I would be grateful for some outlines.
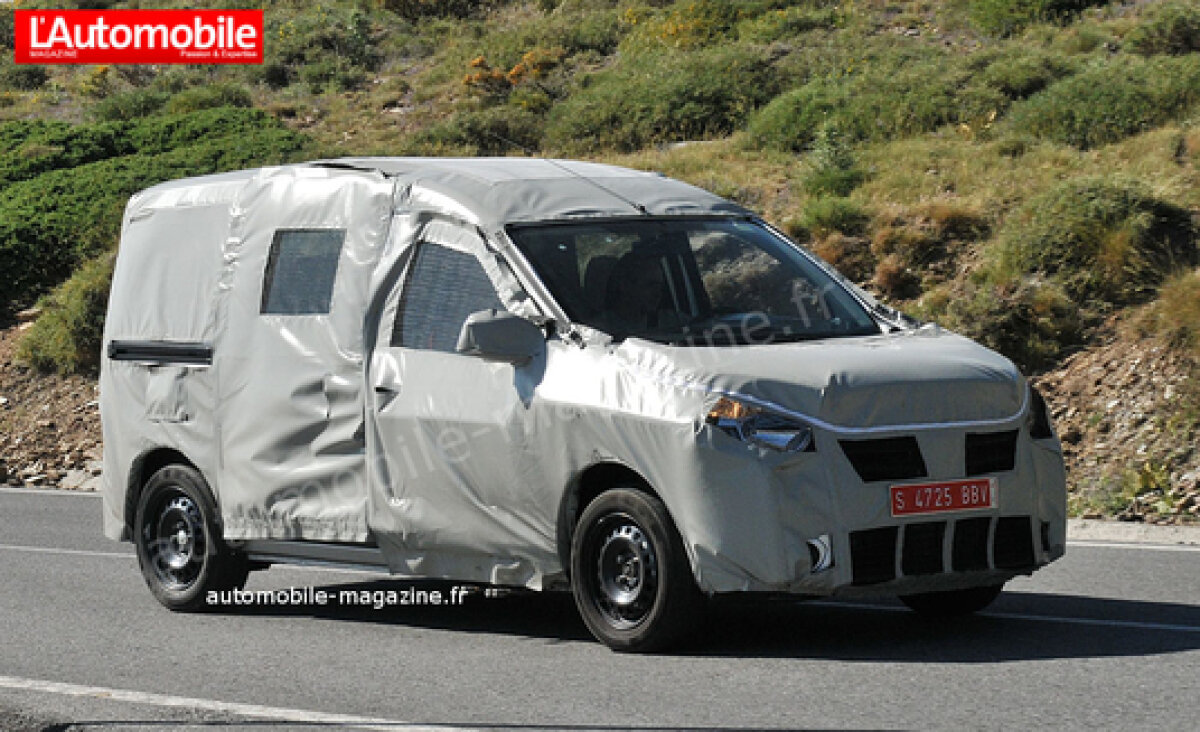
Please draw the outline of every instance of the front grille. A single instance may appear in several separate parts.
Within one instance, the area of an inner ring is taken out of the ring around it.
[[[1006,569],[1022,569],[1034,566],[1035,560],[1031,522],[1029,516],[1001,517],[996,524],[993,552],[994,567]]]
[[[906,525],[904,529],[902,557],[902,573],[907,576],[936,574],[944,572],[943,551],[946,522],[930,522]]]
[[[984,433],[970,433],[966,435],[965,452],[965,469],[967,477],[996,472],[1011,471],[1014,467],[1016,443],[1019,431],[1013,430],[1004,432]]]
[[[955,572],[984,571],[989,569],[1022,570],[1035,567],[1034,527],[1030,516],[1003,517],[996,519],[987,516],[958,519],[951,528],[945,521],[905,524],[902,536],[898,525],[850,532],[852,584],[857,586],[877,584],[891,581],[897,578],[897,551],[899,555],[900,572],[905,577],[940,574],[947,571],[944,556],[947,530],[952,531],[950,569]]]
[[[850,540],[852,575],[852,585],[866,585],[886,582],[895,578],[895,558],[898,526],[850,532]]]
[[[988,570],[988,541],[991,522],[991,517],[978,517],[956,521],[952,545],[952,567],[954,571]]]
[[[844,453],[861,479],[865,482],[888,480],[902,480],[927,476],[927,470],[916,438],[911,436],[863,440],[839,440]]]

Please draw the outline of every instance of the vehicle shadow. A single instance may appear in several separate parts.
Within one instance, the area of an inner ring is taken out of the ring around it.
[[[933,621],[910,612],[897,602],[803,601],[792,599],[721,599],[711,603],[702,629],[690,643],[672,653],[685,656],[797,658],[906,663],[974,663],[1168,654],[1200,649],[1200,605],[1135,601],[1024,592],[1007,592],[985,612],[971,617]],[[509,634],[555,642],[592,641],[569,593],[510,592],[492,598],[479,589],[458,605],[351,604],[345,603],[222,607],[221,612],[258,616],[303,616],[342,621],[380,623],[473,633]],[[334,597],[344,592],[386,600],[386,591],[412,588],[449,593],[453,583],[386,580],[317,586]]]

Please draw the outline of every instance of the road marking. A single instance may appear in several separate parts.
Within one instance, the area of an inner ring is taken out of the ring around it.
[[[477,729],[450,725],[432,725],[362,716],[330,713],[160,694],[95,686],[90,686],[0,675],[0,687],[22,691],[31,691],[78,697],[88,697],[161,707],[208,711],[261,719],[307,724],[330,725],[370,730],[399,730],[403,732],[454,732]]]
[[[0,544],[0,550],[59,555],[85,556],[115,558],[136,558],[136,554],[132,552],[108,552],[89,550],[82,550],[51,547],[43,547],[22,545]],[[304,565],[298,564],[279,564],[274,566],[280,570],[333,573],[391,577],[384,569],[377,571],[360,569]]]
[[[99,498],[103,495],[99,492],[89,491],[74,491],[50,488],[30,488],[7,486],[0,486],[0,493],[26,494],[43,495],[53,495],[60,496],[64,495],[73,496],[83,496]]]
[[[1200,633],[1200,626],[1191,625],[1134,621],[1110,620],[1087,618],[993,611],[980,611],[975,616],[1003,619],[1023,620],[1140,630],[1156,630],[1178,632]],[[831,601],[821,601],[807,601],[802,604],[833,608],[854,609],[898,613],[912,613],[907,607],[887,605]]]
[[[106,552],[87,550],[81,550],[51,547],[41,547],[5,544],[0,544],[0,550],[18,551],[32,553],[39,553],[65,555],[126,558],[135,558],[135,554],[131,552]]]
[[[1108,541],[1088,540],[1075,540],[1067,542],[1069,547],[1110,548],[1161,551],[1200,552],[1200,545],[1186,544],[1162,544]]]

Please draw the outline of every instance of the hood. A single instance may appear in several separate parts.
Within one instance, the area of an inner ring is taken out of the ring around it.
[[[739,395],[790,411],[831,429],[881,429],[950,423],[1006,420],[1016,417],[1024,407],[1026,386],[1020,372],[1007,358],[968,339],[931,325],[920,329],[885,335],[757,346],[699,348],[673,347],[636,339],[626,340],[615,352],[624,367],[660,381],[722,394]]]

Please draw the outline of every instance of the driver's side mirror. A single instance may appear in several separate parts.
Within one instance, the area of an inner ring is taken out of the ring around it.
[[[456,349],[458,353],[480,357],[489,360],[521,365],[530,362],[545,346],[545,336],[538,326],[519,316],[506,311],[482,310],[468,316],[461,329]]]

